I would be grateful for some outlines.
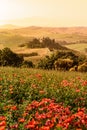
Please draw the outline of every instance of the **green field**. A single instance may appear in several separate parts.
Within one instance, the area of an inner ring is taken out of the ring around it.
[[[78,44],[74,44],[66,45],[66,47],[80,52],[85,53],[87,54],[87,52],[85,52],[85,50],[87,47],[87,43],[76,43]]]
[[[28,37],[24,37],[20,35],[18,35],[14,33],[6,31],[7,32],[0,32],[0,48],[9,47],[12,49],[18,48],[19,45],[25,43],[29,41],[29,38]]]
[[[72,72],[48,71],[40,70],[36,69],[16,68],[5,67],[1,67],[0,70],[0,130],[53,130],[86,130],[87,128],[87,73]]]

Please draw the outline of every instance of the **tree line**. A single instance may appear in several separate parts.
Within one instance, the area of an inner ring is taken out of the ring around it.
[[[5,48],[1,50],[0,51],[0,66],[5,66],[20,67],[31,67],[35,68],[34,67],[42,69],[46,69],[50,70],[54,69],[55,70],[72,71],[76,71],[87,72],[87,57],[84,55],[78,55],[72,51],[65,50],[61,51],[58,50],[50,55],[40,60],[39,61],[37,65],[34,65],[32,61],[25,61],[23,55],[20,55],[15,53],[9,48]]]
[[[47,69],[61,70],[66,71],[78,71],[87,72],[87,57],[84,55],[78,55],[72,51],[58,51],[60,50],[56,51],[56,53],[51,54],[53,55],[47,56],[39,61],[38,66],[38,68]]]

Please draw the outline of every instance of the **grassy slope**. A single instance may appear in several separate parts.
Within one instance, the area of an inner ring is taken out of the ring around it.
[[[83,44],[77,43],[79,44],[73,44],[67,45],[65,46],[71,49],[76,50],[81,52],[85,52],[85,48],[87,48],[87,43],[81,43]]]
[[[68,42],[72,42],[80,40],[87,40],[87,28],[50,28],[42,27],[44,28],[40,27],[27,27],[25,28],[14,29],[12,30],[13,29],[9,30],[0,30],[0,35],[3,34],[4,34],[4,36],[10,35],[14,35],[21,36],[23,39],[24,37],[22,36],[28,37],[37,37],[41,38],[43,37],[47,37],[47,36],[51,38],[55,38],[57,40],[62,40],[62,41],[64,40]]]
[[[57,40],[62,39],[60,40],[67,38],[67,40],[72,40],[72,41],[76,40],[80,40],[81,39],[82,40],[83,39],[87,40],[87,36],[86,38],[87,34],[87,28],[78,28],[80,27],[76,28],[53,28],[39,27],[28,27],[26,28],[16,29],[12,31],[15,32],[18,34],[20,34],[26,36],[34,36],[39,37],[48,36],[52,38],[59,39]]]
[[[87,41],[87,28],[78,28],[80,27],[76,28],[50,28],[42,27],[44,28],[40,27],[28,27],[26,28],[22,28],[7,30],[0,29],[0,47],[1,49],[5,47],[10,47],[13,51],[18,52],[18,53],[22,51],[27,52],[27,50],[26,48],[22,48],[18,47],[19,45],[23,43],[27,43],[28,41],[34,37],[42,38],[43,37],[47,37],[47,36],[53,39],[53,38],[59,41],[64,41],[69,42],[69,44],[73,42],[83,41]],[[66,46],[72,49],[75,49],[79,51],[84,52],[85,48],[87,48],[87,43],[82,43],[78,44],[73,44]],[[43,50],[45,49],[41,50],[41,53],[43,53],[47,51],[45,50]],[[32,52],[34,52],[36,51],[32,49]],[[31,52],[30,49],[28,52]],[[39,53],[40,50],[38,50]],[[46,54],[48,53],[45,53]]]
[[[19,47],[17,46],[21,43],[25,43],[30,40],[29,39],[28,37],[24,37],[20,35],[18,35],[15,33],[10,32],[6,32],[2,31],[4,32],[0,32],[0,45],[4,46],[2,47],[7,47],[14,48]]]

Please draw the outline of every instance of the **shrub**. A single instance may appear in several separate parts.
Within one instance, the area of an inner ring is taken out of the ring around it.
[[[75,67],[72,67],[68,70],[71,71],[77,71],[78,70],[78,66],[73,66]]]
[[[35,67],[34,66],[33,62],[31,61],[24,61],[22,65],[22,67],[31,68]]]
[[[23,53],[25,54],[21,53],[20,56],[26,57],[37,56],[38,56],[38,53],[37,52],[34,52],[30,53]]]
[[[18,47],[23,47],[27,46],[23,43],[21,44],[19,44]]]
[[[78,66],[78,71],[85,72],[87,72],[87,61],[86,63],[82,63],[84,64]]]
[[[38,62],[37,68],[48,69],[48,65],[47,60],[45,57],[44,59],[40,59],[39,64]]]
[[[17,66],[17,67],[21,65],[23,61],[23,57],[18,55],[10,50],[9,48],[4,48],[0,53],[0,62],[2,66]]]
[[[80,65],[86,62],[87,60],[87,56],[82,54],[80,56],[79,54],[78,61],[78,65]]]
[[[53,69],[54,67],[54,63],[56,59],[55,54],[50,55],[52,56],[47,56],[43,59],[40,60],[38,64],[38,68],[47,69]]]
[[[59,59],[55,61],[54,63],[55,69],[58,69],[56,70],[60,69],[65,70],[69,70],[73,65],[73,60],[67,59]]]
[[[73,66],[76,65],[78,65],[78,60],[79,56],[73,52],[71,51],[57,51],[56,54],[57,59],[61,58],[62,59],[69,59],[73,60]]]
[[[85,52],[87,53],[87,48],[85,48]]]

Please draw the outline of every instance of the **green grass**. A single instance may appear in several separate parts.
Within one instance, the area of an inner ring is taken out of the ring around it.
[[[87,43],[76,43],[78,44],[74,44],[66,45],[66,47],[80,52],[85,53],[86,53],[85,50],[86,47],[87,49]]]
[[[76,33],[70,34],[66,33],[66,34],[57,33],[54,33],[47,35],[51,38],[53,38],[59,41],[65,41],[71,43],[69,42],[73,43],[71,42],[76,42],[82,40],[83,40],[87,41],[87,37],[84,35],[74,34]]]
[[[20,35],[18,35],[15,33],[10,32],[6,31],[8,32],[0,32],[0,41],[1,49],[7,47],[12,48],[10,49],[14,49],[18,48],[19,45],[25,43],[27,43],[30,39],[28,37],[24,37]]]

